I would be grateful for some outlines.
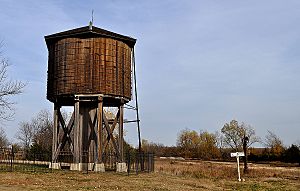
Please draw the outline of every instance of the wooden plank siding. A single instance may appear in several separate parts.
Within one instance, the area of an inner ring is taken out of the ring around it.
[[[123,97],[129,100],[131,99],[131,48],[125,43],[112,38],[102,37],[97,37],[93,38],[65,38],[55,41],[48,45],[49,56],[48,63],[47,99],[54,102],[61,96],[71,96],[77,94],[101,94],[120,97]]]

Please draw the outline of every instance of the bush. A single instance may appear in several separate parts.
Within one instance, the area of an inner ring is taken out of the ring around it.
[[[296,145],[292,144],[288,149],[287,148],[283,154],[282,160],[285,162],[294,163],[299,163],[299,167],[300,165],[300,150]]]

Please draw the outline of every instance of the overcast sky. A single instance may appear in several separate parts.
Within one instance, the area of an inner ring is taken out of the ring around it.
[[[0,0],[0,37],[4,42],[4,54],[12,65],[9,70],[10,76],[28,83],[24,93],[14,99],[17,100],[15,121],[2,124],[10,138],[13,139],[20,121],[28,120],[42,109],[52,110],[53,106],[46,98],[47,62],[47,49],[43,36],[62,31],[87,25],[91,17],[91,10],[94,9],[94,26],[137,38],[137,43],[135,49],[136,57],[142,138],[152,141],[175,146],[177,134],[183,129],[187,128],[198,131],[205,130],[212,132],[219,131],[225,123],[233,119],[253,126],[259,136],[264,137],[269,129],[281,137],[287,146],[300,140],[300,41],[300,0],[226,0],[187,0],[181,1],[161,0],[115,0],[81,1]],[[126,138],[131,144],[136,145],[136,129],[128,125]]]

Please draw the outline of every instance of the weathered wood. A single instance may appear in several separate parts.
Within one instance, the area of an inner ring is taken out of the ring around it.
[[[97,121],[98,119],[97,123],[98,127],[97,128],[98,131],[97,136],[97,143],[98,151],[97,149],[98,157],[98,163],[102,163],[103,157],[103,101],[102,97],[99,96],[98,99],[98,104]]]
[[[52,151],[52,161],[55,162],[55,157],[58,146],[58,136],[59,128],[58,113],[60,109],[60,108],[61,107],[56,104],[54,104],[54,110],[53,119],[54,117],[53,130]]]
[[[59,108],[56,107],[56,115],[57,127],[61,127],[63,131],[63,135],[61,139],[59,139],[58,133],[56,137],[58,143],[55,150],[53,150],[53,161],[57,161],[59,154],[65,147],[67,143],[70,145],[70,150],[73,151],[73,159],[74,163],[95,163],[93,162],[101,163],[105,161],[103,156],[107,156],[107,148],[110,143],[113,146],[108,149],[113,149],[113,153],[115,153],[118,162],[124,162],[124,140],[123,136],[124,110],[124,105],[119,106],[116,114],[113,119],[108,119],[103,111],[103,99],[100,95],[96,100],[94,97],[84,96],[75,97],[74,111],[70,120],[66,126],[66,124],[60,112]],[[118,124],[118,135],[116,139],[113,133],[116,129],[116,128]],[[74,139],[70,138],[73,130]],[[105,134],[106,139],[102,139]],[[104,131],[105,128],[106,134]]]
[[[93,107],[89,107],[88,112],[88,132],[87,137],[88,135],[88,140],[86,141],[87,145],[84,147],[88,149],[88,162],[92,163],[96,162],[97,157],[96,152],[96,146],[97,138],[96,134],[97,128],[97,108]]]
[[[109,140],[111,140],[118,158],[120,157],[120,154],[119,149],[116,143],[116,141],[113,135],[112,130],[110,127],[110,126],[106,117],[104,113],[103,117],[104,125],[108,134]]]
[[[110,131],[107,131],[107,138],[104,143],[104,151],[107,147],[109,142],[112,135],[110,132],[114,132],[116,126],[118,122],[120,114],[120,112],[118,109],[117,115],[115,117],[111,126],[109,125],[109,127]],[[109,122],[107,119],[108,123],[109,124]]]
[[[67,141],[68,141],[70,145],[70,150],[73,154],[73,143],[71,139],[70,134],[72,130],[72,128],[74,124],[74,117],[72,113],[72,116],[67,126],[66,127],[65,122],[60,112],[59,111],[58,115],[61,126],[64,132],[64,133],[61,143],[62,141],[62,149]]]
[[[124,109],[122,104],[119,108],[119,114],[120,112],[119,121],[119,138],[118,136],[119,142],[118,140],[119,144],[120,160],[120,162],[124,162],[124,153],[123,146],[124,148],[123,129],[123,111]]]
[[[90,129],[89,133],[88,144],[89,146],[91,143],[91,141],[96,139],[96,135],[95,128],[97,120],[97,112],[94,112],[94,116],[92,121],[91,116],[91,114],[89,115],[88,120],[89,125]],[[94,109],[93,111],[95,111]]]
[[[66,127],[65,122],[59,110],[57,111],[58,119],[64,132],[62,139],[59,143],[58,147],[57,147],[53,156],[53,161],[56,161],[60,152],[65,146],[66,142],[68,142],[70,146],[70,150],[74,157],[73,146],[73,144],[71,139],[70,134],[72,130],[72,128],[74,124],[74,111],[71,118],[67,126]]]
[[[77,99],[74,106],[74,115],[75,119],[74,120],[74,151],[74,163],[79,163],[80,159],[80,144],[81,144],[79,139],[80,135],[80,124],[79,107],[79,102]]]
[[[131,99],[131,48],[123,42],[114,39],[101,37],[93,38],[79,38],[65,37],[67,38],[60,39],[52,43],[48,46],[49,53],[48,64],[47,98],[53,102],[56,100],[66,99],[66,95],[85,94],[102,94],[123,97],[129,100]],[[67,98],[72,102],[73,97]]]
[[[48,64],[47,99],[55,104],[54,112],[53,145],[52,157],[56,160],[60,152],[69,143],[70,149],[74,154],[74,163],[91,162],[103,163],[108,144],[115,152],[119,162],[124,162],[124,153],[123,125],[124,121],[123,104],[128,102],[132,99],[131,59],[132,51],[136,41],[135,39],[114,33],[95,27],[95,31],[84,27],[76,29],[70,30],[45,37],[49,53]],[[74,106],[74,112],[70,121],[67,126],[60,113],[60,106]],[[103,107],[118,107],[118,111],[114,119],[107,119],[103,111]],[[115,138],[113,134],[118,124],[118,137]],[[62,137],[59,133],[60,126],[63,132]]]

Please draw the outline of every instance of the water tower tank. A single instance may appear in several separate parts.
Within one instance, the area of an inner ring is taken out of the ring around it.
[[[133,49],[136,42],[136,39],[95,27],[91,25],[45,36],[48,52],[48,68],[47,91],[47,99],[54,103],[54,112],[52,151],[52,164],[51,168],[59,168],[61,160],[60,156],[65,156],[61,153],[68,151],[72,154],[73,161],[70,165],[70,169],[77,170],[82,170],[87,163],[88,168],[92,167],[96,171],[104,171],[104,162],[108,160],[108,153],[113,153],[117,162],[120,167],[124,167],[124,146],[123,127],[124,105],[131,100],[132,78]],[[61,110],[61,106],[73,106],[73,112],[71,117],[68,122],[62,117]],[[103,107],[113,107],[117,109],[112,120],[106,117]],[[125,169],[116,167],[121,171]]]
[[[48,62],[47,99],[54,103],[58,103],[62,105],[73,105],[75,95],[89,95],[98,94],[102,95],[106,105],[116,106],[120,105],[120,99],[115,98],[122,98],[123,102],[127,102],[131,100],[131,61],[132,49],[135,45],[136,39],[91,26],[87,26],[46,36],[45,37],[49,55]]]

